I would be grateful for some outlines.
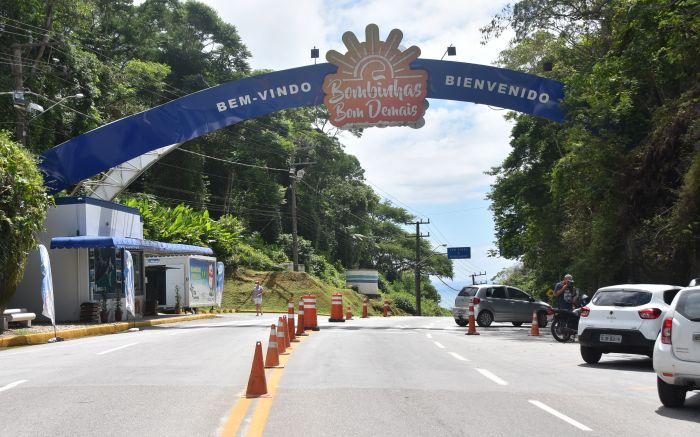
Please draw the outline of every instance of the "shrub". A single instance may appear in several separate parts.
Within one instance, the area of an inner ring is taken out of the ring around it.
[[[14,294],[17,286],[23,276],[28,252],[36,247],[36,234],[43,229],[46,212],[51,201],[45,192],[42,176],[38,170],[33,156],[20,145],[12,141],[8,132],[0,130],[0,314]]]

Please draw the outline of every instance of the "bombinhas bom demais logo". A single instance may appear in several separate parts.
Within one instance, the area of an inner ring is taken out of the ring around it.
[[[323,83],[324,103],[330,112],[330,122],[337,127],[346,129],[376,126],[409,126],[417,128],[424,124],[423,118],[427,104],[425,99],[427,92],[427,71],[410,69],[410,63],[420,56],[420,49],[414,45],[403,51],[398,48],[403,36],[401,30],[393,29],[389,34],[386,41],[380,41],[378,25],[370,24],[365,29],[366,41],[361,43],[352,31],[344,33],[342,39],[348,51],[345,55],[333,50],[329,51],[326,56],[327,60],[338,67],[337,73],[326,75]]]

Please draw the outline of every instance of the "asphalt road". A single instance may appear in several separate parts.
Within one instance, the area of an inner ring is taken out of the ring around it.
[[[272,399],[252,401],[237,434],[254,434],[251,419],[257,408],[267,403],[270,416],[263,415],[264,436],[443,436],[482,435],[486,436],[639,435],[687,436],[700,435],[700,394],[689,393],[685,409],[671,410],[660,406],[650,359],[631,355],[604,355],[599,365],[585,365],[579,355],[577,343],[557,344],[544,329],[541,337],[529,337],[529,325],[518,328],[505,324],[479,329],[480,336],[469,336],[449,318],[372,318],[329,324],[326,317],[319,317],[322,329],[295,346],[284,369],[275,369],[278,379]],[[270,324],[276,322],[276,315],[229,314],[213,319],[155,327],[142,332],[117,334],[0,351],[0,435],[5,436],[218,436],[246,387],[256,340],[267,346]]]

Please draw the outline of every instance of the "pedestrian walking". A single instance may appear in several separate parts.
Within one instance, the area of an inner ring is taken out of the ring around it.
[[[262,301],[263,289],[259,280],[255,282],[255,286],[253,289],[252,294],[253,300],[256,306],[256,316],[262,315]]]

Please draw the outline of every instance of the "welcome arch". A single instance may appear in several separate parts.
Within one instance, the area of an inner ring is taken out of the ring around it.
[[[421,126],[424,109],[422,102],[426,98],[471,102],[504,108],[545,118],[557,122],[563,121],[564,113],[560,103],[565,94],[562,83],[538,76],[495,67],[466,63],[417,58],[421,50],[414,46],[402,51],[397,48],[402,36],[400,30],[392,29],[386,41],[379,41],[377,26],[369,25],[366,30],[367,40],[361,44],[350,31],[342,37],[349,51],[344,55],[331,50],[327,56],[331,62],[269,73],[230,82],[188,95],[151,109],[105,125],[67,141],[45,152],[41,157],[40,167],[49,192],[55,193],[93,176],[113,169],[92,191],[111,184],[112,189],[104,190],[98,197],[111,200],[146,168],[182,143],[225,127],[281,110],[326,104],[336,125],[343,127],[364,127],[376,125],[400,125]],[[387,57],[387,62],[375,62],[378,56]],[[353,71],[361,71],[360,76],[353,76]],[[370,65],[382,65],[379,69]]]

